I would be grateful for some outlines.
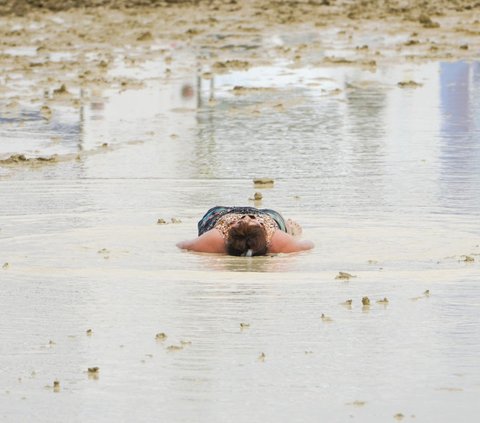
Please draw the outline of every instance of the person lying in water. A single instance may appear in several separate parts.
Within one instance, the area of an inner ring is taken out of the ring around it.
[[[229,254],[235,256],[252,256],[265,255],[269,253],[292,253],[312,249],[314,246],[313,242],[306,240],[299,240],[298,236],[302,233],[300,225],[290,219],[286,221],[278,212],[270,209],[259,209],[252,207],[232,207],[216,206],[207,211],[207,212],[198,223],[198,238],[180,242],[176,245],[180,248],[198,252]]]

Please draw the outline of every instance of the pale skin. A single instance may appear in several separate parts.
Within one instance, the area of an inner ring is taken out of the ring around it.
[[[192,240],[182,241],[176,244],[178,248],[199,252],[225,254],[227,253],[225,240],[219,231],[214,228],[204,233],[200,236]],[[290,253],[308,250],[314,248],[313,242],[308,240],[301,240],[291,235],[280,230],[276,230],[273,235],[268,249],[268,253],[276,254],[279,253]],[[254,219],[250,219],[247,216],[250,225],[258,225],[259,223]]]

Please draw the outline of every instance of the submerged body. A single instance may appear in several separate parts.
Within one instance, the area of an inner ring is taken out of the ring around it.
[[[207,212],[198,223],[198,238],[188,241],[184,241],[177,244],[179,248],[200,252],[227,254],[240,256],[263,255],[270,253],[289,253],[312,249],[315,245],[310,241],[297,239],[301,232],[300,226],[291,220],[285,220],[280,213],[270,209],[259,209],[252,207],[232,207],[216,206],[207,211]]]

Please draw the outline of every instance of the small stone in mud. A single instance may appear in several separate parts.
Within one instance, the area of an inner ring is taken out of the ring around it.
[[[398,420],[399,421],[403,419],[404,417],[405,416],[401,413],[398,413],[393,416],[396,420]]]
[[[60,392],[60,382],[57,380],[56,379],[53,383],[53,391],[56,392]]]
[[[322,321],[326,323],[334,322],[333,321],[333,319],[331,317],[327,316],[326,315],[322,313],[321,318]]]
[[[259,192],[255,192],[254,196],[252,197],[254,198],[250,198],[250,200],[257,201],[259,201],[263,199],[263,195]]]
[[[183,349],[183,346],[181,345],[171,345],[167,347],[167,350],[170,351],[179,351]]]
[[[438,28],[440,25],[437,23],[432,21],[430,17],[428,15],[424,14],[422,14],[419,18],[419,22],[421,23],[424,28]]]
[[[162,341],[166,339],[167,337],[167,335],[165,333],[161,332],[162,333],[157,333],[155,337],[156,340],[158,341]]]
[[[374,68],[377,66],[377,61],[375,60],[366,60],[359,62],[364,66]]]
[[[324,58],[324,60],[326,63],[342,65],[343,64],[351,64],[355,62],[353,60],[347,59],[343,57],[334,57],[336,56],[328,57],[328,56]]]
[[[430,296],[430,292],[431,291],[428,290],[424,291],[423,296],[419,296],[411,298],[412,301],[417,301],[423,298],[428,297]]]
[[[357,277],[346,272],[342,272],[340,271],[338,275],[334,278],[336,279],[338,279],[349,280],[351,278]]]
[[[159,218],[157,221],[157,224],[167,224],[167,223],[163,218]]]
[[[39,157],[32,160],[39,162],[56,162],[57,160],[57,156],[56,154],[49,157]]]
[[[245,70],[249,68],[250,66],[249,62],[240,60],[234,60],[228,60],[224,62],[215,62],[213,65],[213,69],[218,72],[225,71],[230,69],[239,70]]]
[[[203,31],[201,31],[197,29],[189,28],[191,29],[189,29],[185,32],[187,35],[194,36],[199,34]]]
[[[58,89],[54,89],[53,92],[54,95],[63,95],[68,94],[68,91],[65,84],[62,84]]]
[[[414,39],[411,39],[404,43],[406,44],[403,45],[407,46],[418,45],[420,42],[418,40]]]
[[[266,356],[264,352],[261,352],[261,353],[258,358],[258,360],[263,362],[264,361],[265,361]]]
[[[365,295],[362,299],[362,305],[365,306],[369,306],[370,304],[370,299],[366,296]]]
[[[174,217],[171,218],[171,223],[176,224],[182,223],[183,222],[179,219]]]
[[[151,41],[153,39],[152,34],[148,31],[141,34],[137,37],[137,41]]]
[[[108,143],[102,143],[101,147],[102,145],[102,148],[107,148],[108,147]]]
[[[93,333],[92,329],[87,329],[86,331],[86,335],[89,336],[91,336]]]
[[[52,111],[51,110],[48,106],[45,105],[41,107],[40,112],[40,113],[44,119],[48,120],[50,119],[52,115]]]
[[[355,401],[348,403],[345,404],[348,405],[352,405],[356,407],[363,407],[366,403],[366,401],[355,400]]]
[[[274,180],[269,178],[257,178],[253,180],[255,186],[258,187],[262,187],[273,186],[274,184]]]
[[[422,86],[423,84],[415,82],[416,81],[410,80],[408,81],[402,81],[397,83],[397,85],[401,88],[416,88]]]
[[[99,367],[89,367],[87,370],[88,376],[89,378],[94,379],[98,379],[99,373]]]
[[[468,50],[469,48],[470,47],[466,44],[463,45],[462,44],[459,48],[463,50]]]
[[[241,330],[246,329],[250,327],[250,324],[248,323],[240,323],[240,326]]]
[[[388,304],[389,302],[389,301],[385,296],[383,299],[377,300],[377,303],[380,304]]]

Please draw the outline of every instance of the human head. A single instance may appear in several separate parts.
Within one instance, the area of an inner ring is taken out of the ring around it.
[[[262,225],[252,223],[247,219],[243,220],[241,219],[229,229],[227,237],[227,252],[229,255],[242,256],[247,254],[248,250],[252,250],[251,255],[264,255],[267,253],[266,232]]]

